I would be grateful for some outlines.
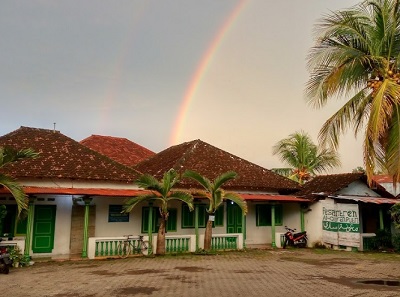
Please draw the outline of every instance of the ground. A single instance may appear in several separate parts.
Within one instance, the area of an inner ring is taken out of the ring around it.
[[[55,297],[134,296],[268,296],[325,296],[351,297],[360,296],[400,296],[400,255],[379,253],[371,254],[324,250],[297,249],[277,250],[252,250],[237,252],[228,252],[215,255],[185,255],[158,257],[137,257],[125,259],[48,262],[37,262],[31,267],[13,268],[8,275],[0,274],[1,296],[51,296]]]

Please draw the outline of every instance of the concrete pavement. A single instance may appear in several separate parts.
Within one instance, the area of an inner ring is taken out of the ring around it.
[[[291,249],[289,250],[252,250],[240,252],[228,252],[215,255],[186,255],[146,258],[141,256],[127,259],[70,261],[56,262],[37,262],[30,267],[12,269],[9,275],[0,274],[0,296],[50,296],[54,297],[131,296],[246,296],[294,296],[335,296],[339,297],[372,296],[388,297],[400,296],[400,261],[400,255],[369,255],[358,253],[335,251],[322,251]],[[376,284],[364,284],[359,281],[369,281]]]

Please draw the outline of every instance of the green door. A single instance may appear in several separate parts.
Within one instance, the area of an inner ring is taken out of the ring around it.
[[[228,201],[227,204],[227,233],[242,233],[242,211],[240,207],[235,203]]]
[[[56,205],[36,205],[35,208],[33,231],[32,249],[34,253],[49,253],[53,251],[54,245],[55,220],[56,210]]]

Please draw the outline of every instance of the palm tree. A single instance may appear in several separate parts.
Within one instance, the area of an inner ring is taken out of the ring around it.
[[[352,8],[333,13],[323,18],[321,22],[316,26],[318,38],[308,57],[308,64],[310,71],[310,77],[307,84],[306,93],[309,103],[316,108],[321,108],[331,99],[339,97],[346,98],[347,102],[325,122],[319,134],[319,138],[322,144],[327,144],[336,149],[339,144],[339,135],[345,132],[349,127],[353,128],[355,135],[364,130],[365,134],[363,148],[365,168],[370,183],[375,169],[386,168],[395,181],[400,181],[400,103],[400,13],[398,0],[367,0]]]
[[[6,174],[0,172],[0,186],[7,188],[13,196],[17,204],[18,210],[18,215],[20,215],[23,210],[27,210],[27,197],[23,190],[21,185],[12,177]],[[18,151],[13,149],[9,147],[0,147],[0,169],[4,167],[9,164],[22,160],[31,158],[35,158],[39,155],[31,149],[23,149]]]
[[[292,134],[287,138],[283,139],[273,146],[273,155],[279,155],[280,159],[291,167],[289,168],[283,168],[273,169],[274,172],[285,176],[302,184],[307,181],[318,173],[321,173],[341,165],[338,154],[333,149],[322,149],[315,145],[310,137],[307,133],[300,131]]]
[[[166,223],[169,214],[168,209],[168,203],[172,200],[178,200],[187,204],[190,210],[193,210],[193,197],[191,194],[181,191],[172,191],[172,189],[179,181],[177,173],[172,169],[163,174],[163,178],[160,182],[154,177],[148,174],[141,175],[136,181],[137,185],[142,188],[151,191],[151,193],[131,198],[124,204],[124,212],[130,212],[138,204],[145,201],[158,201],[160,204],[159,211],[160,209],[161,220],[158,231],[157,240],[157,245],[156,254],[163,255],[165,254],[165,235]]]
[[[191,170],[186,170],[182,177],[190,178],[198,182],[206,191],[198,191],[196,194],[209,200],[209,206],[207,210],[209,215],[205,231],[204,244],[204,250],[208,251],[211,249],[212,231],[212,227],[216,210],[222,204],[224,200],[230,200],[236,203],[242,210],[246,215],[247,211],[247,206],[246,202],[239,194],[232,192],[226,192],[220,187],[227,182],[236,178],[237,174],[233,171],[229,171],[222,174],[215,178],[214,182],[212,182],[207,178],[196,172]]]

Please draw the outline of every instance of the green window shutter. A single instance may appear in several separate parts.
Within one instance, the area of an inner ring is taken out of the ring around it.
[[[224,218],[224,206],[223,204],[216,210],[215,215],[215,220],[213,226],[223,226]]]
[[[195,211],[190,212],[189,208],[186,204],[182,204],[182,228],[195,228]],[[199,227],[204,228],[206,225],[208,215],[206,211],[206,205],[202,204],[198,204],[199,212]]]
[[[280,226],[284,225],[283,224],[283,205],[281,204],[277,204],[279,205],[275,205],[275,225]]]
[[[190,212],[189,208],[186,204],[182,204],[182,228],[194,228],[194,220],[195,216],[194,211]]]
[[[271,205],[267,204],[259,204],[261,205],[256,205],[256,226],[270,226],[272,225],[271,216]],[[283,224],[283,206],[280,204],[276,205],[275,206],[275,225],[280,226]]]
[[[206,210],[207,209],[206,205],[202,204],[203,205],[199,205],[199,228],[205,228],[208,218],[208,214]]]
[[[167,230],[168,232],[173,231],[177,231],[177,209],[168,209],[169,214],[167,222]]]
[[[261,205],[256,205],[256,226],[271,226],[271,209],[270,205],[266,204],[259,204]]]
[[[148,233],[148,227],[149,211],[149,207],[142,207],[142,213],[141,232],[144,233]],[[152,224],[152,232],[156,232],[157,216],[156,207],[153,207]]]

